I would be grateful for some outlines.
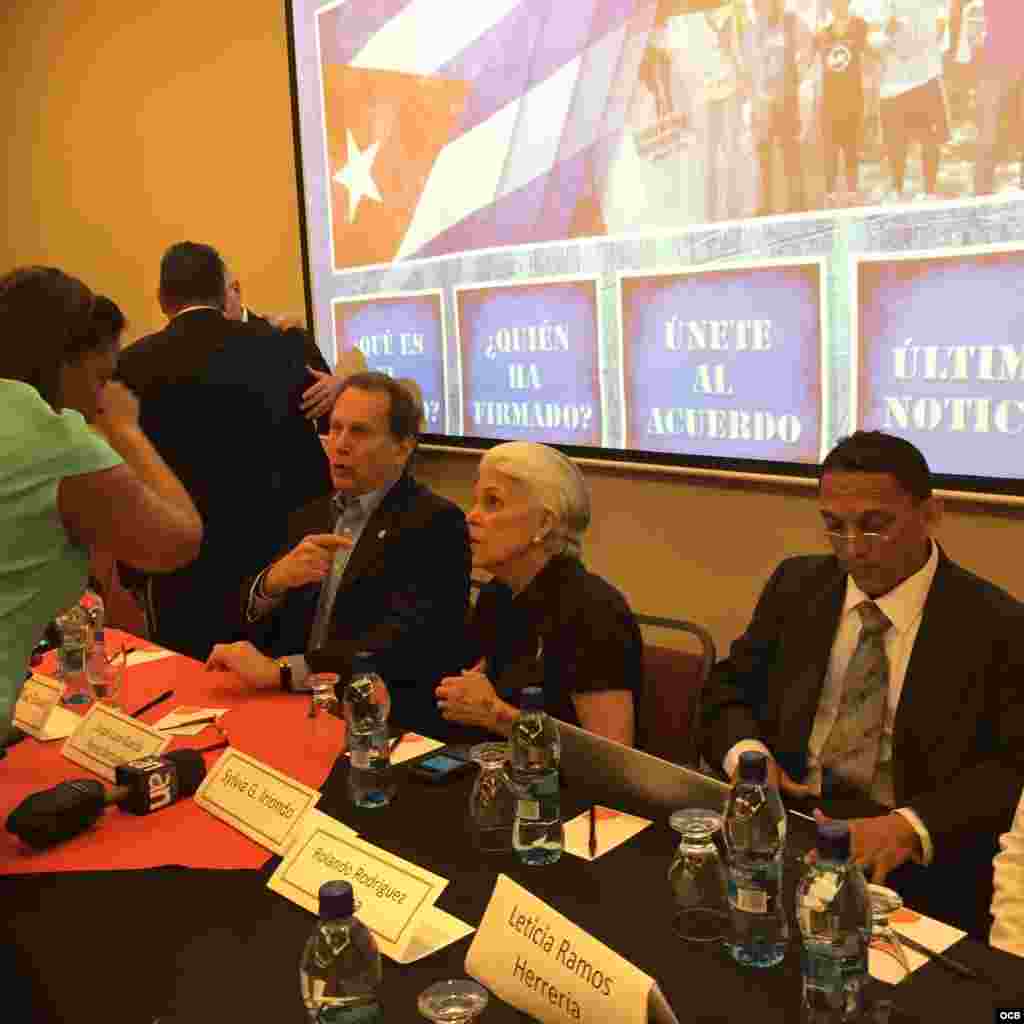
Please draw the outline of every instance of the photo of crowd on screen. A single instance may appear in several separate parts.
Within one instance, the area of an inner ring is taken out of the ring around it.
[[[1013,43],[1008,67],[1006,48],[989,45],[986,9],[1015,0],[662,0],[640,64],[626,129],[605,170],[602,207],[609,234],[638,226],[637,195],[646,197],[643,213],[653,228],[769,215],[960,198],[1021,190],[1024,180],[1024,89],[1024,47]]]

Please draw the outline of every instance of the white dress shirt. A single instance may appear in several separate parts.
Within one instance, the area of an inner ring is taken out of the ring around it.
[[[858,642],[861,619],[855,608],[863,602],[872,600],[893,624],[884,635],[884,645],[889,664],[889,692],[880,750],[880,761],[891,760],[893,724],[911,654],[920,625],[923,609],[938,565],[938,546],[932,541],[930,554],[924,566],[882,597],[872,599],[863,593],[851,576],[847,577],[846,595],[833,643],[827,672],[808,744],[808,774],[805,783],[820,792],[821,780],[820,754],[835,722],[841,697],[845,672]],[[898,812],[908,819],[920,838],[924,865],[932,862],[933,850],[930,835],[918,815],[909,808],[899,808]],[[869,795],[874,801],[890,807],[894,804],[890,772],[879,773]],[[731,778],[740,753],[751,748],[771,753],[759,740],[741,740],[729,750],[723,763],[726,772]]]
[[[994,947],[1024,957],[1024,791],[1010,831],[1000,837],[1001,852],[994,858],[994,895],[991,909],[994,920],[990,936],[990,944]]]

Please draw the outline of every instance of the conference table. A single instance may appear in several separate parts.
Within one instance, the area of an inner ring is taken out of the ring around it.
[[[91,836],[78,837],[42,859],[34,871],[32,856],[0,846],[3,995],[13,1020],[161,1024],[231,1021],[301,1022],[307,1018],[299,997],[298,961],[315,918],[265,886],[280,860],[189,802],[141,819],[110,809]],[[137,668],[126,686],[130,708],[170,686],[193,702],[232,709],[226,721],[234,746],[306,781],[321,771],[319,810],[349,825],[364,839],[450,880],[436,905],[471,925],[479,925],[499,873],[504,873],[654,978],[681,1021],[793,1022],[800,1019],[799,941],[794,922],[790,951],[781,965],[771,970],[743,969],[719,946],[689,945],[671,931],[674,906],[666,875],[677,840],[662,809],[571,777],[561,793],[566,819],[597,802],[652,819],[653,825],[591,863],[568,854],[545,868],[521,865],[512,854],[482,855],[474,850],[466,824],[472,775],[438,785],[417,782],[404,764],[396,767],[397,796],[388,808],[359,811],[346,798],[347,759],[307,757],[307,698],[279,692],[248,692],[240,681],[177,654]],[[1024,1007],[1024,962],[966,937],[946,952],[981,973],[983,981],[966,981],[934,961],[892,989],[893,1021],[992,1021],[999,1007]],[[402,966],[385,958],[382,1003],[388,1022],[417,1022],[416,996],[433,981],[463,976],[470,935],[415,963]],[[40,787],[88,773],[62,758],[56,746],[27,739],[11,748],[0,770],[16,777],[17,787],[0,790],[4,817],[36,767]],[[792,816],[786,876],[792,891],[799,856],[812,843],[813,825]],[[479,1020],[496,1024],[530,1019],[494,996]],[[197,747],[210,741],[204,736],[174,744]],[[182,843],[187,834],[206,837]]]

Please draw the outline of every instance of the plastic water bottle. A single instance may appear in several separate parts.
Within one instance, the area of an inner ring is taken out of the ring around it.
[[[564,847],[564,831],[561,818],[559,777],[560,741],[557,727],[545,712],[543,690],[537,687],[527,687],[521,693],[521,712],[515,723],[511,738],[511,780],[516,802],[513,830],[513,847],[522,862],[529,865],[551,864],[559,859]]]
[[[102,599],[94,590],[87,589],[78,602],[56,617],[56,624],[60,634],[60,645],[57,651],[57,677],[66,684],[63,702],[67,704],[85,704],[91,702],[91,698],[86,675],[87,664],[91,654],[96,630],[102,633],[104,621],[104,607]]]
[[[347,729],[347,740],[350,763],[348,779],[349,792],[354,805],[365,808],[378,808],[390,803],[396,791],[392,773],[388,732],[388,717],[390,710],[390,697],[382,678],[374,672],[366,655],[356,655],[354,673],[344,692],[343,708]]]
[[[777,789],[767,784],[767,755],[757,751],[748,751],[740,754],[738,779],[731,792],[724,819],[725,839],[729,857],[728,872],[728,894],[732,928],[731,940],[727,944],[732,956],[742,964],[758,967],[772,967],[783,959],[789,935],[789,928],[782,901],[782,878],[786,828],[786,817]]]
[[[796,906],[797,918],[803,940],[802,958],[803,998],[807,1021],[813,1024],[842,1024],[859,1020],[863,1011],[864,991],[868,970],[867,957],[871,934],[871,905],[865,880],[860,868],[850,860],[851,840],[848,824],[841,822],[829,822],[818,826],[816,863],[809,866],[797,889]]]
[[[311,1022],[322,1024],[369,1024],[384,1020],[377,994],[382,980],[381,958],[373,933],[354,916],[355,904],[352,888],[348,881],[328,881],[319,888],[319,918],[305,946],[300,965],[300,992]]]

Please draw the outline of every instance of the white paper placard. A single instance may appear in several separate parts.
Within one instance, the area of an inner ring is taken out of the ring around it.
[[[82,717],[59,704],[54,708],[47,718],[43,729],[35,738],[40,741],[47,742],[62,739],[66,739],[72,735],[82,722]]]
[[[115,782],[115,767],[138,758],[163,754],[170,742],[170,738],[149,726],[102,703],[94,703],[78,727],[65,743],[61,754],[70,760],[96,773],[111,783]]]
[[[338,879],[350,881],[356,898],[358,918],[374,932],[380,951],[399,963],[410,963],[443,947],[471,932],[471,927],[435,907],[434,902],[447,885],[448,880],[360,839],[347,827],[322,814],[308,823],[268,883],[268,887],[313,913],[317,913],[319,888],[324,882]]]
[[[58,706],[65,689],[65,683],[48,676],[33,674],[25,683],[15,706],[13,722],[20,730],[37,739],[41,739],[46,723],[54,709]]]
[[[539,1021],[562,1024],[568,1019],[598,1024],[612,1020],[619,1024],[646,1024],[649,1019],[672,1022],[676,1019],[653,979],[503,874],[499,876],[485,913],[466,958],[465,971],[502,999]]]
[[[260,761],[230,746],[222,754],[197,791],[195,801],[198,805],[274,853],[283,854],[298,833],[304,814],[319,801],[321,793]]]

